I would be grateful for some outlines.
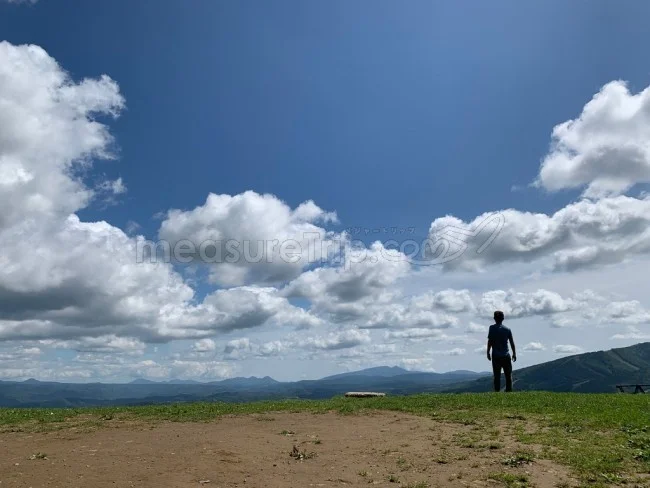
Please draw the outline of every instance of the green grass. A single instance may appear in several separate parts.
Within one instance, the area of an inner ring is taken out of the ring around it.
[[[0,427],[4,430],[49,430],[65,428],[71,425],[96,427],[120,421],[162,422],[195,422],[212,421],[222,416],[287,412],[308,412],[320,414],[332,411],[345,415],[358,414],[374,410],[387,410],[425,416],[439,421],[457,423],[464,429],[471,428],[471,433],[459,435],[456,443],[475,449],[502,448],[497,434],[504,426],[520,444],[537,446],[538,456],[564,464],[586,483],[606,485],[619,482],[627,476],[650,472],[650,395],[548,393],[542,392],[517,392],[509,394],[430,394],[361,399],[340,397],[321,401],[294,400],[257,402],[244,404],[224,403],[204,403],[102,408],[72,409],[0,409]],[[508,486],[525,486],[521,480],[515,480]],[[516,464],[525,459],[512,459],[505,464]]]
[[[517,451],[514,455],[504,458],[501,463],[507,466],[516,467],[525,464],[532,463],[535,457],[533,453],[526,451]]]
[[[410,469],[411,467],[410,463],[404,458],[403,457],[399,457],[396,462],[398,467],[401,471],[406,471]]]

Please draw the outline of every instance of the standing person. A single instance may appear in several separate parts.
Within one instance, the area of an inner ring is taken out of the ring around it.
[[[494,390],[499,393],[501,384],[501,370],[503,369],[506,380],[506,392],[512,391],[512,362],[516,360],[516,350],[511,330],[507,327],[503,325],[504,315],[503,311],[495,311],[494,316],[495,324],[490,326],[489,330],[487,348],[487,359],[492,362],[494,381]],[[512,361],[510,354],[508,347],[508,341],[512,349]]]

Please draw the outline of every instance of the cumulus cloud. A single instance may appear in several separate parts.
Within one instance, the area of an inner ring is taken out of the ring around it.
[[[578,354],[584,351],[581,347],[574,345],[557,345],[553,347],[553,352],[557,354]]]
[[[105,222],[83,222],[76,213],[89,205],[98,193],[87,184],[86,177],[97,160],[113,158],[113,140],[106,125],[97,121],[97,116],[117,117],[125,105],[117,84],[107,76],[75,82],[42,48],[35,46],[15,46],[3,41],[0,46],[0,204],[3,209],[0,222],[0,339],[50,339],[69,340],[118,336],[143,341],[165,341],[180,338],[200,339],[221,332],[261,325],[272,318],[302,327],[317,325],[321,322],[268,289],[215,291],[202,302],[196,302],[194,291],[173,268],[171,263],[137,261],[138,249],[144,246],[144,237],[130,237],[121,230]],[[313,229],[309,221],[334,218],[308,201],[288,214],[288,227],[294,226],[296,231]],[[102,185],[99,192],[123,193],[126,187],[119,179]],[[274,218],[281,221],[282,204],[273,202],[278,211]],[[274,201],[271,197],[259,197],[266,201]],[[260,223],[248,221],[252,228]],[[246,195],[233,200],[247,200]]]
[[[437,329],[419,328],[408,328],[410,329],[389,331],[385,333],[385,338],[390,340],[391,339],[425,339],[441,337],[443,332]]]
[[[359,326],[363,328],[420,328],[443,329],[454,327],[460,322],[457,316],[433,310],[422,309],[397,302],[394,303],[378,306],[373,310],[369,310],[365,321],[361,322]]]
[[[469,240],[463,243],[467,248],[459,257],[441,265],[446,270],[464,269],[469,270],[479,270],[491,265],[508,262],[531,262],[539,260],[546,260],[550,269],[557,271],[568,271],[621,262],[628,258],[650,253],[650,197],[636,198],[618,196],[595,201],[585,200],[570,204],[551,215],[526,212],[510,209],[499,212],[504,218],[504,225],[491,244],[479,253],[477,252],[482,244],[479,240]],[[470,231],[480,225],[488,214],[479,216],[471,222],[465,222],[454,217],[445,217],[434,220],[430,227],[429,239],[440,240],[440,233],[450,225]],[[461,246],[451,242],[450,246],[456,246],[451,253]]]
[[[404,358],[399,361],[399,365],[408,370],[415,371],[435,372],[434,363],[433,359],[427,358]]]
[[[487,292],[482,295],[478,308],[481,315],[487,317],[492,317],[495,310],[499,310],[503,311],[507,318],[516,318],[535,315],[544,315],[564,312],[576,306],[573,301],[565,299],[558,294],[547,290],[540,289],[535,292],[529,293],[523,293],[512,290],[496,290]]]
[[[512,290],[492,290],[483,293],[478,300],[476,308],[478,315],[486,318],[491,317],[495,310],[503,310],[506,320],[536,316],[548,319],[553,326],[560,327],[600,326],[618,324],[635,324],[650,323],[650,312],[638,300],[620,301],[598,294],[589,289],[563,296],[555,292],[543,289],[532,292],[519,292]]]
[[[650,182],[650,146],[647,142],[650,138],[650,87],[632,95],[624,81],[612,81],[604,86],[584,107],[578,118],[557,125],[552,131],[552,148],[543,161],[536,184],[548,190],[553,191],[569,188],[585,188],[584,196],[597,198],[625,192],[637,183]]]
[[[487,334],[488,330],[488,326],[483,325],[475,323],[476,322],[470,322],[466,330],[469,333],[473,334],[478,333],[482,333]]]
[[[192,347],[192,351],[196,352],[201,353],[211,352],[216,350],[216,343],[211,339],[205,338],[207,339],[202,339],[194,343]]]
[[[614,334],[611,339],[617,340],[633,340],[646,341],[650,340],[650,333],[641,331],[640,329],[634,326],[627,326],[627,332]]]
[[[307,265],[326,260],[331,252],[335,252],[337,243],[329,239],[335,237],[315,224],[336,221],[336,215],[321,209],[310,200],[293,209],[275,196],[248,191],[237,196],[209,194],[204,205],[188,211],[170,210],[161,224],[159,235],[160,239],[168,242],[172,250],[185,243],[193,247],[181,257],[210,265],[212,282],[227,286],[240,285],[248,282],[265,283],[283,282],[296,277]]]
[[[103,180],[95,186],[95,193],[103,205],[105,207],[110,205],[114,205],[118,203],[118,197],[125,194],[127,192],[127,188],[121,177],[114,180]]]
[[[322,267],[304,272],[284,288],[282,294],[288,297],[309,299],[315,312],[328,315],[331,320],[338,322],[355,319],[367,315],[368,308],[392,301],[394,297],[388,290],[398,279],[407,275],[410,270],[410,266],[404,255],[394,250],[386,249],[381,242],[375,242],[368,249],[356,250],[346,246],[343,250],[342,261],[339,266]]]
[[[621,195],[636,184],[650,182],[650,114],[650,87],[632,95],[624,82],[614,81],[604,86],[584,108],[579,117],[554,127],[552,148],[542,162],[535,185],[551,191],[572,188],[584,188],[583,199],[570,204],[551,215],[507,209],[499,212],[485,213],[468,222],[449,215],[432,221],[429,232],[430,241],[448,246],[445,253],[456,258],[441,262],[444,270],[480,270],[491,265],[508,262],[539,262],[552,271],[571,271],[619,263],[650,252],[650,199],[646,193],[637,198]],[[450,237],[449,228],[455,230]]]
[[[3,41],[0,46],[0,203],[3,209],[0,219],[0,245],[4,249],[0,261],[0,338],[40,338],[108,335],[123,332],[133,324],[145,334],[156,327],[161,308],[175,304],[182,307],[193,297],[193,291],[167,266],[141,266],[134,262],[135,243],[120,230],[104,222],[83,223],[74,213],[91,203],[94,193],[82,179],[93,161],[111,158],[113,140],[106,126],[95,119],[98,114],[116,118],[125,105],[117,84],[107,76],[75,82],[44,50],[36,46],[15,46]]]
[[[432,354],[435,354],[449,356],[457,356],[464,355],[467,351],[463,348],[452,348],[454,349],[446,350],[441,350],[431,351]]]
[[[93,192],[83,183],[82,174],[91,159],[108,159],[112,157],[111,147],[113,140],[106,126],[94,120],[96,115],[118,116],[125,103],[117,84],[106,75],[96,79],[85,79],[78,83],[73,82],[62,68],[39,46],[14,46],[3,40],[0,44],[0,160],[0,178],[2,214],[0,218],[0,229],[6,229],[25,220],[61,219],[86,206],[93,197]]]
[[[565,313],[555,315],[550,317],[551,324],[557,327],[601,326],[618,325],[634,325],[650,323],[650,313],[638,300],[620,301],[613,300],[609,297],[598,295],[589,289],[579,293],[574,293],[569,299],[572,308]]]
[[[146,345],[138,339],[113,335],[92,337],[84,337],[80,339],[68,340],[41,340],[40,343],[50,347],[65,349],[69,349],[83,353],[115,353],[142,354]]]
[[[164,373],[163,377],[199,379],[220,379],[232,377],[236,369],[231,363],[218,361],[175,360],[168,366],[162,366]]]
[[[471,294],[467,289],[456,290],[452,289],[447,289],[436,292],[430,292],[412,297],[411,304],[414,308],[421,309],[435,309],[447,312],[457,313],[468,312],[474,310],[474,305]]]
[[[0,350],[0,361],[6,362],[19,361],[23,361],[33,359],[33,358],[42,354],[42,350],[38,347],[31,347],[19,346],[21,347],[16,347],[9,350]]]
[[[243,359],[251,357],[269,357],[287,353],[300,354],[305,352],[312,353],[347,350],[357,348],[356,355],[362,355],[361,351],[370,354],[375,354],[374,345],[370,345],[371,339],[369,331],[354,329],[344,329],[319,335],[307,336],[293,334],[282,339],[260,343],[245,337],[235,339],[228,341],[224,348],[224,353],[227,359]],[[349,352],[346,357],[350,357]]]
[[[292,326],[299,329],[315,327],[323,323],[322,319],[318,318],[301,308],[291,305],[287,299],[279,294],[277,289],[270,287],[254,287],[241,287],[219,290],[206,297],[202,306],[210,311],[209,315],[213,315],[218,317],[211,327],[210,323],[205,325],[206,329],[213,328],[223,332],[251,328],[270,322],[280,325]],[[202,313],[196,316],[195,326],[201,328],[200,320],[204,320]]]
[[[244,337],[228,341],[224,349],[224,353],[227,359],[243,359],[249,357],[268,357],[280,355],[289,351],[296,346],[292,340],[277,340],[260,343],[253,342],[248,337]]]
[[[523,347],[524,352],[525,351],[532,352],[539,351],[543,351],[546,349],[544,345],[542,343],[538,342],[531,342],[527,344]]]
[[[347,329],[347,330],[333,332],[325,336],[308,337],[304,339],[295,340],[296,345],[303,348],[330,350],[345,349],[369,343],[371,339],[368,330]]]

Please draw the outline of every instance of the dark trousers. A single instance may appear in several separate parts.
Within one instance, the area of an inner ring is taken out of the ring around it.
[[[492,356],[492,361],[494,381],[494,390],[499,393],[501,386],[501,370],[503,369],[505,375],[506,383],[506,392],[512,391],[512,364],[510,356],[502,357],[496,357]]]

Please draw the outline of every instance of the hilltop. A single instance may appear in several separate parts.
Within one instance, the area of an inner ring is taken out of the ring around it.
[[[19,481],[20,486],[68,486],[70,478],[98,488],[135,485],[142,486],[266,486],[273,488],[288,486],[365,486],[372,485],[417,488],[440,486],[501,486],[511,488],[601,488],[622,484],[632,487],[647,487],[650,464],[650,438],[648,432],[648,395],[551,393],[547,392],[517,392],[510,394],[431,394],[365,399],[292,400],[240,403],[217,402],[83,409],[0,409],[0,477],[9,484]]]

